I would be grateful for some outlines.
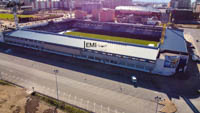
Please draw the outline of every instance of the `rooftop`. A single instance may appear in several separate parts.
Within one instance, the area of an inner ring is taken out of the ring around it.
[[[11,32],[9,34],[5,34],[11,36],[16,37],[35,40],[39,41],[43,41],[46,42],[60,45],[67,46],[84,49],[93,50],[97,51],[104,52],[131,57],[140,58],[150,60],[156,60],[159,50],[158,48],[152,47],[148,47],[130,44],[122,43],[120,42],[106,41],[95,39],[85,38],[74,36],[61,35],[53,33],[41,32],[37,31],[25,30],[19,30]],[[95,44],[94,43],[98,46],[94,47],[87,47],[86,45],[87,43],[91,44]]]
[[[184,36],[183,31],[180,30],[168,29],[167,28],[164,42],[165,43],[161,45],[160,48],[162,51],[168,51],[182,53],[188,53],[186,42],[184,38]]]
[[[134,11],[138,11],[147,12],[151,12],[160,13],[160,10],[152,8],[153,7],[149,7],[135,6],[118,6],[114,9],[119,10],[126,10],[131,11],[129,10]]]

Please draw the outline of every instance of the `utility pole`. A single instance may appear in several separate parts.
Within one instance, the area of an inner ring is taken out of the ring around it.
[[[24,5],[24,2],[20,2],[20,0],[11,0],[13,1],[9,1],[6,6],[7,8],[11,8],[14,16],[15,26],[16,24],[16,29],[19,29],[18,22],[17,11],[19,7],[20,10],[20,7]]]

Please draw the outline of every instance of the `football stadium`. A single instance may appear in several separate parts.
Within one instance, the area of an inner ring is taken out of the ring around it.
[[[8,32],[4,33],[1,37],[0,41],[7,44],[33,49],[40,51],[52,53],[66,56],[70,56],[76,58],[114,66],[148,72],[161,75],[170,76],[176,73],[183,72],[186,70],[188,61],[188,53],[186,43],[184,39],[183,32],[180,30],[176,30],[169,28],[164,29],[161,27],[127,24],[108,23],[85,21],[74,20],[70,21],[61,23],[56,23],[56,25],[49,25],[41,27],[36,28],[15,30]]]

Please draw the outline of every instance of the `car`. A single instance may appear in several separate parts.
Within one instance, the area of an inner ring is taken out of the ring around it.
[[[137,82],[137,78],[135,76],[131,76],[131,80],[134,84],[135,83]]]
[[[200,62],[200,57],[197,55],[193,54],[192,56],[192,60],[196,62]]]
[[[131,82],[133,83],[134,87],[137,87],[137,78],[135,76],[131,76]]]

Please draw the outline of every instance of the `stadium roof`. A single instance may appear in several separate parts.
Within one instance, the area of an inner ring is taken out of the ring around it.
[[[183,31],[179,30],[176,30],[168,29],[167,28],[164,42],[165,43],[161,45],[160,49],[163,51],[168,51],[180,53],[185,53],[187,54],[188,52],[186,42],[184,38],[184,36]]]
[[[11,32],[10,33],[6,35],[22,38],[29,39],[46,42],[60,45],[73,47],[78,48],[93,50],[102,52],[106,52],[108,53],[122,55],[132,57],[145,59],[152,60],[156,60],[159,50],[158,48],[150,47],[145,47],[137,45],[123,43],[119,42],[107,41],[95,39],[83,38],[79,37],[62,35],[51,33],[35,31],[25,30],[19,30]],[[96,47],[87,47],[86,44],[87,43],[91,44],[96,43]]]
[[[149,7],[135,6],[118,6],[114,9],[117,10],[121,10],[132,11],[145,12],[151,12],[160,13],[160,10],[152,8],[153,7]]]

